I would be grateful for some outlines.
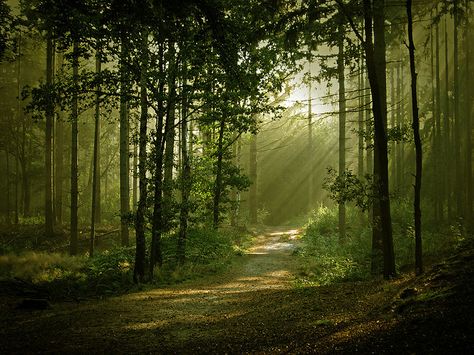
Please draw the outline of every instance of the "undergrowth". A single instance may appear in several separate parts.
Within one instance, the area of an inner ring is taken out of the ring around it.
[[[296,251],[300,258],[300,274],[296,282],[296,286],[314,285],[323,285],[335,282],[365,280],[371,278],[371,246],[372,230],[366,214],[353,207],[346,207],[346,237],[340,240],[338,232],[338,207],[336,206],[330,208],[321,206],[312,213],[305,227],[302,246]],[[393,237],[397,268],[399,272],[411,271],[414,263],[414,229],[411,203],[407,200],[397,200],[392,203],[392,217]],[[458,226],[447,226],[441,229],[430,228],[430,224],[426,223],[423,229],[423,251],[425,260],[436,259],[450,252],[463,239]],[[430,220],[429,214],[425,220]]]
[[[53,300],[62,299],[78,299],[84,297],[100,297],[142,289],[143,285],[134,285],[133,281],[134,247],[123,248],[116,247],[106,251],[97,252],[93,258],[89,258],[85,255],[75,257],[63,254],[34,251],[27,251],[19,254],[11,253],[0,256],[0,282],[3,292],[20,293],[48,298]],[[178,265],[175,260],[176,250],[176,237],[173,233],[162,237],[163,265],[155,269],[154,285],[172,284],[209,274],[219,272],[229,265],[232,257],[242,253],[242,248],[249,236],[241,232],[237,232],[231,229],[220,232],[212,230],[195,229],[189,231],[186,248],[186,262],[182,265]]]

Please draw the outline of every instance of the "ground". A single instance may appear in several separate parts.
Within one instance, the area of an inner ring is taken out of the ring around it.
[[[56,303],[46,310],[22,310],[7,302],[0,317],[0,353],[154,353],[335,353],[441,353],[474,353],[473,280],[474,248],[469,247],[417,278],[409,274],[390,281],[377,280],[360,282],[349,282],[317,287],[296,287],[294,281],[298,271],[298,260],[292,251],[297,247],[299,230],[272,229],[261,234],[247,254],[237,257],[231,268],[222,273],[176,285],[98,300]]]

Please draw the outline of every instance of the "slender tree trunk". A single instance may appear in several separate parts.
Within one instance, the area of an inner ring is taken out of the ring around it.
[[[364,175],[364,138],[363,134],[364,128],[364,111],[365,99],[364,101],[365,90],[363,86],[364,74],[362,63],[362,55],[358,61],[358,68],[359,72],[358,79],[358,87],[359,93],[358,104],[359,108],[358,113],[358,175],[359,179],[362,179]]]
[[[48,97],[46,112],[45,117],[46,115],[45,152],[45,198],[45,232],[47,236],[51,236],[53,233],[53,209],[52,202],[53,204],[52,195],[52,131],[54,115],[54,110],[52,98]],[[49,90],[51,89],[53,82],[53,56],[54,54],[53,43],[50,32],[48,31],[46,55],[47,55],[46,62],[46,84]]]
[[[71,194],[70,231],[71,233],[70,246],[70,251],[71,255],[76,255],[78,251],[78,90],[79,52],[78,43],[75,39],[73,46],[73,55],[72,62],[73,72],[73,85],[74,87],[72,103],[71,122],[71,178],[70,182]]]
[[[249,166],[249,175],[251,182],[249,190],[249,215],[251,224],[256,224],[257,222],[258,188],[257,163],[257,133],[251,135],[250,140],[250,150],[249,159],[250,157]]]
[[[128,89],[125,64],[128,56],[127,51],[127,44],[124,32],[122,35],[121,47],[120,70],[121,81],[120,108],[120,131],[119,135],[120,145],[120,203],[121,225],[120,233],[122,246],[129,246],[129,236],[128,219],[130,211],[129,170],[129,128],[128,105],[127,91]]]
[[[402,99],[403,101],[402,92],[402,87],[401,72],[403,68],[401,62],[397,67],[397,128],[400,132],[402,128]],[[401,193],[402,177],[402,141],[398,141],[396,145],[396,182],[397,190]]]
[[[421,193],[422,171],[422,146],[419,129],[418,103],[417,96],[417,75],[415,65],[415,47],[413,37],[412,0],[407,0],[407,9],[408,27],[410,67],[411,77],[412,109],[412,127],[414,136],[416,161],[414,193],[414,212],[415,234],[415,270],[417,275],[423,274],[422,251],[421,218]]]
[[[163,227],[165,231],[171,229],[171,221],[173,217],[173,174],[174,160],[175,126],[176,96],[176,65],[174,43],[170,41],[169,46],[169,55],[170,59],[169,68],[169,77],[168,84],[169,92],[166,112],[165,135],[164,169],[163,184]]]
[[[220,209],[220,204],[222,193],[223,186],[222,181],[222,172],[223,154],[224,156],[223,147],[223,143],[225,124],[225,120],[223,116],[220,121],[218,141],[217,154],[216,173],[214,187],[213,215],[213,228],[217,230],[219,225]]]
[[[64,123],[60,116],[56,123],[55,160],[55,206],[56,224],[61,226],[63,222],[63,205],[64,171],[64,131],[65,130]],[[60,51],[58,54],[57,66],[57,70],[61,70],[63,63],[63,55]]]
[[[138,163],[139,185],[140,190],[135,222],[136,236],[136,247],[134,271],[133,278],[135,283],[143,282],[145,277],[145,257],[146,251],[145,228],[145,217],[147,201],[147,191],[146,166],[147,154],[146,150],[147,144],[148,103],[146,84],[148,68],[148,32],[144,30],[142,49],[141,53],[142,57],[140,83],[140,109],[141,111],[139,129],[139,156]]]
[[[93,167],[92,190],[91,222],[89,256],[92,257],[94,253],[95,239],[95,227],[97,215],[98,195],[98,182],[100,177],[99,164],[99,157],[98,159],[99,151],[100,129],[100,84],[98,84],[96,89],[95,106],[95,120],[94,135],[93,158]],[[99,53],[96,53],[96,74],[100,74],[101,70],[101,65]]]
[[[444,161],[446,165],[446,192],[448,221],[451,221],[453,217],[452,186],[452,172],[453,168],[452,163],[452,136],[450,118],[450,102],[449,91],[450,87],[449,80],[449,58],[448,25],[446,17],[445,18],[444,26],[445,24],[445,106],[444,119],[445,141],[445,154]]]
[[[139,185],[138,178],[138,150],[139,142],[135,139],[134,138],[133,146],[133,150],[132,171],[133,171],[132,176],[132,210],[136,210],[138,203],[138,183]],[[138,130],[139,132],[139,127]]]
[[[163,156],[164,150],[163,133],[164,111],[164,104],[163,100],[164,90],[164,79],[160,79],[158,87],[158,113],[156,121],[156,128],[154,146],[155,153],[154,162],[154,202],[152,224],[152,240],[151,242],[149,271],[151,280],[153,277],[154,268],[157,264],[161,266],[162,262],[161,239],[163,224],[163,170]],[[160,78],[163,78],[164,72],[164,45],[162,40],[159,46],[159,57],[158,62]]]
[[[338,47],[338,58],[337,62],[338,68],[339,98],[339,176],[343,175],[345,171],[345,139],[346,113],[345,88],[344,53],[344,27],[342,23],[342,16],[339,24]],[[338,210],[338,219],[339,239],[342,243],[346,236],[346,212],[344,203],[339,203]]]
[[[465,42],[465,68],[466,72],[465,79],[465,127],[466,125],[465,134],[465,142],[466,146],[465,165],[466,197],[466,203],[465,218],[470,229],[474,228],[473,183],[472,160],[472,123],[471,110],[473,99],[472,101],[471,88],[472,83],[471,66],[470,61],[471,57],[470,48],[470,18],[467,14],[466,18],[464,38]],[[470,7],[469,0],[465,0],[466,13],[470,14]]]
[[[455,187],[456,209],[457,217],[462,218],[463,216],[463,207],[464,187],[462,183],[462,163],[460,158],[461,156],[461,120],[460,113],[459,68],[459,43],[458,39],[459,15],[459,7],[458,0],[454,0],[454,51],[454,64],[453,62],[454,70],[454,140],[453,144],[455,167]]]
[[[314,155],[313,136],[312,110],[312,90],[311,67],[311,63],[310,59],[311,57],[309,54],[308,71],[309,76],[308,91],[308,152],[308,161],[309,165],[308,184],[308,211],[311,212],[313,208],[314,184],[314,163],[315,159]]]
[[[385,278],[389,278],[395,275],[395,260],[393,246],[389,191],[388,168],[388,156],[386,126],[386,102],[385,69],[384,10],[384,0],[377,0],[374,4],[374,16],[372,17],[371,4],[370,0],[364,0],[364,14],[366,34],[366,55],[367,67],[372,94],[374,121],[374,144],[377,169],[375,176],[378,193],[374,206],[378,209],[377,213],[374,218],[381,219],[373,226],[377,233],[373,240],[376,250],[380,248],[380,240],[382,241],[383,259],[383,273]],[[372,45],[372,18],[374,19],[374,37],[375,41]]]
[[[435,108],[436,116],[436,131],[435,135],[436,139],[436,157],[435,157],[437,164],[436,168],[437,176],[436,185],[440,193],[436,194],[438,202],[438,212],[437,214],[440,222],[444,221],[444,203],[443,205],[444,197],[444,174],[441,170],[442,148],[441,116],[441,106],[440,61],[439,34],[439,23],[436,23],[435,28],[435,79],[436,85],[435,100],[436,104]],[[436,15],[438,15],[438,8],[436,8]]]
[[[183,264],[185,260],[186,243],[188,223],[189,207],[189,199],[191,184],[191,170],[187,144],[188,134],[187,114],[188,116],[187,107],[188,104],[187,99],[187,64],[186,60],[183,60],[183,80],[181,125],[181,153],[182,157],[181,186],[181,198],[180,219],[177,254],[178,263]]]

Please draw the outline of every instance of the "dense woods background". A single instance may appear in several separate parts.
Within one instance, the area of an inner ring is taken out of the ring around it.
[[[56,296],[124,292],[141,283],[164,284],[220,270],[252,243],[251,232],[268,225],[304,228],[297,252],[299,269],[298,284],[309,286],[348,280],[366,280],[383,275],[387,280],[411,269],[423,274],[424,266],[450,254],[474,229],[472,157],[472,0],[355,1],[191,0],[173,1],[148,0],[108,1],[34,0],[0,1],[0,208],[0,263],[2,280],[21,280],[57,292]]]

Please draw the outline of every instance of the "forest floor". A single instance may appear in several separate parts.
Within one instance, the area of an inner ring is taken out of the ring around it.
[[[298,276],[298,259],[293,252],[298,246],[297,230],[282,229],[266,230],[255,239],[255,244],[242,256],[238,256],[228,271],[180,284],[103,299],[77,302],[59,302],[44,310],[16,310],[14,303],[4,302],[0,314],[0,353],[166,353],[336,353],[457,353],[474,353],[474,246],[469,243],[453,257],[435,266],[420,278],[407,274],[390,281],[377,280],[339,283],[326,286],[298,287],[294,281]]]

